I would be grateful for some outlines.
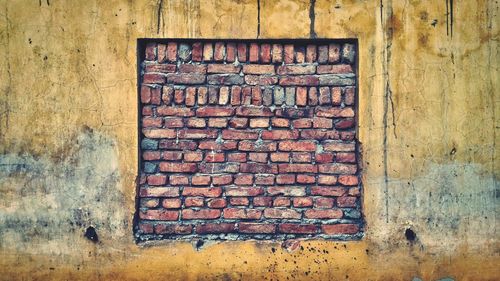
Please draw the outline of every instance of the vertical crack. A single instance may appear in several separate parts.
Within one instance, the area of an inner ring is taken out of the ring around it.
[[[315,6],[316,0],[310,0],[309,19],[310,17],[310,38],[316,38],[317,36],[316,32],[315,31]]]
[[[163,0],[159,0],[158,4],[157,15],[157,34],[159,34],[161,22],[162,16],[162,12]]]
[[[257,38],[261,37],[260,36],[260,0],[257,0]]]

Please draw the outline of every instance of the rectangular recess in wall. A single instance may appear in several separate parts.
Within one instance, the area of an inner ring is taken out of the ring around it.
[[[140,180],[137,193],[137,210],[134,227],[137,241],[168,239],[183,239],[244,240],[249,239],[278,240],[294,238],[318,238],[338,240],[358,239],[362,237],[361,190],[357,136],[357,40],[228,40],[140,39],[139,44],[139,154]]]

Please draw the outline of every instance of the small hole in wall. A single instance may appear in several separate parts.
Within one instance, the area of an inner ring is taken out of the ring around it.
[[[98,236],[96,231],[94,227],[91,226],[87,228],[85,233],[84,236],[89,240],[96,243],[98,242]]]
[[[416,237],[416,233],[411,229],[409,228],[405,230],[405,236],[407,240],[411,242],[415,241]]]

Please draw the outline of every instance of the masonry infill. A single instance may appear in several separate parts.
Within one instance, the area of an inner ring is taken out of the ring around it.
[[[187,40],[160,40],[140,40],[139,45],[139,92],[140,180],[137,193],[137,211],[135,223],[135,238],[139,241],[166,239],[203,239],[224,240],[314,238],[341,240],[360,239],[363,233],[357,127],[357,40]]]

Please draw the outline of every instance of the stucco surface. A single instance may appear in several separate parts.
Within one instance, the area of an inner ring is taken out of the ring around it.
[[[499,159],[496,154],[499,124],[496,115],[500,105],[498,78],[498,1],[338,1],[262,0],[118,1],[0,0],[0,225],[0,279],[5,280],[241,280],[410,280],[414,279],[496,280],[500,274],[499,244],[497,231]],[[137,38],[320,38],[358,38],[359,47],[359,135],[362,146],[363,204],[366,223],[365,238],[354,242],[311,241],[267,242],[250,241],[210,243],[168,242],[152,245],[136,245],[132,232],[137,171]],[[83,236],[89,225],[96,229],[99,240],[96,244]],[[410,227],[416,234],[415,241],[407,241],[405,231]]]

